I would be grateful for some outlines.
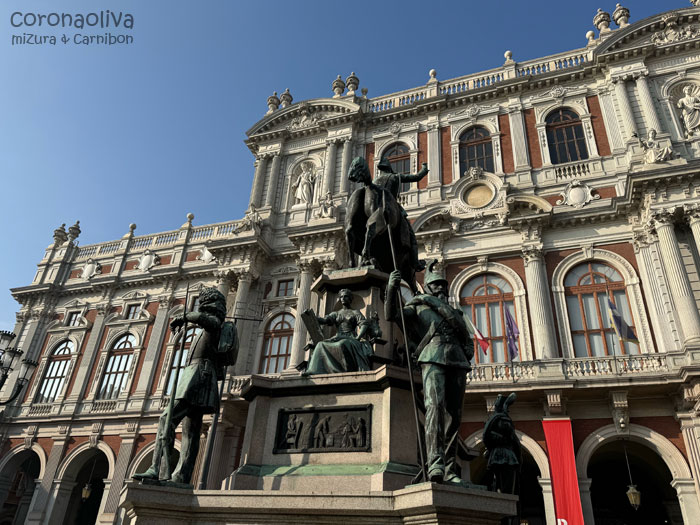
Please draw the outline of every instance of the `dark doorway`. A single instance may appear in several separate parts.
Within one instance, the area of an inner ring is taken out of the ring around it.
[[[661,458],[651,449],[639,443],[626,440],[624,444],[626,448],[633,482],[641,494],[641,505],[637,511],[630,504],[626,493],[630,484],[622,439],[616,440],[605,444],[595,451],[589,462],[588,475],[591,480],[591,496],[594,515],[596,525],[657,525],[661,524],[678,525],[684,524],[675,490],[671,486],[671,473]]]
[[[41,467],[39,458],[35,452],[31,451],[27,451],[17,460],[21,462],[20,466],[13,472],[6,473],[12,479],[7,497],[0,511],[0,523],[15,524],[19,524],[24,523],[31,501],[35,487],[35,481],[39,476]]]
[[[74,525],[93,525],[96,521],[104,492],[104,481],[109,475],[109,465],[104,453],[98,450],[92,450],[83,454],[84,462],[75,478],[76,484],[71,493],[70,500],[63,523]],[[86,486],[89,485],[89,494],[82,493]],[[89,497],[84,499],[85,494]]]
[[[536,463],[530,454],[523,447],[523,462],[521,474],[520,491],[520,514],[521,522],[526,522],[530,525],[545,525],[546,521],[543,494],[539,483],[540,471]],[[491,477],[486,468],[486,458],[482,455],[470,462],[471,483],[486,485],[489,489],[491,485]],[[483,451],[483,445],[479,448]]]

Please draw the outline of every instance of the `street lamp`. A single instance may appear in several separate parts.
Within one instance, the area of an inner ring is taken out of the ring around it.
[[[637,490],[636,486],[633,482],[627,453],[626,444],[623,439],[623,448],[630,481],[630,484],[626,493],[630,504],[635,511],[638,510],[641,504],[641,493]]]
[[[6,331],[0,331],[0,350],[2,353],[0,356],[0,388],[1,390],[10,374],[14,369],[16,360],[21,356],[23,352],[14,347],[10,348],[9,344],[15,337],[14,333]],[[21,362],[18,378],[11,396],[5,401],[0,403],[0,405],[5,405],[10,403],[18,397],[24,387],[28,383],[34,368],[39,364],[35,361],[24,358]]]

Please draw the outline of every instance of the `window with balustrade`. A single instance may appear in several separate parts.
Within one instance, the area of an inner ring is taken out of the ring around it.
[[[50,354],[45,368],[45,372],[35,398],[35,403],[53,403],[63,390],[67,377],[68,369],[70,365],[71,357],[74,352],[74,345],[72,341],[68,340],[64,340],[55,347]]]
[[[107,356],[107,361],[97,394],[96,398],[101,400],[116,399],[126,386],[132,362],[136,340],[132,334],[128,333],[122,336],[114,343]]]
[[[176,372],[179,368],[181,374],[186,365],[189,352],[193,342],[202,329],[196,326],[194,327],[188,327],[184,343],[184,351],[180,341],[175,344],[173,356],[169,370],[165,391],[165,395],[170,395],[173,390],[173,385],[175,378]]]
[[[268,324],[263,340],[263,353],[259,369],[259,373],[272,374],[279,373],[288,367],[291,354],[291,347],[295,323],[295,319],[290,313],[281,313],[273,318]]]
[[[471,278],[460,291],[460,304],[466,316],[489,343],[486,355],[474,337],[474,347],[475,359],[477,363],[502,363],[511,361],[507,347],[506,310],[510,313],[513,319],[517,319],[514,301],[513,287],[502,277],[494,273],[486,273]],[[520,342],[518,337],[517,348],[520,356]]]
[[[478,167],[485,171],[493,173],[495,171],[494,166],[493,146],[491,136],[488,130],[483,127],[474,127],[465,131],[459,138],[459,148],[460,174],[463,175],[469,168]]]
[[[545,120],[546,124],[546,129],[550,158],[552,164],[559,164],[584,160],[588,158],[588,154],[584,132],[582,123],[577,113],[567,108],[559,108],[548,114]]]
[[[408,146],[402,143],[397,142],[389,146],[385,151],[383,156],[388,159],[394,172],[398,174],[409,174],[411,170],[410,165],[410,151]],[[411,183],[405,182],[401,184],[401,193],[411,190]]]
[[[576,357],[595,357],[626,354],[639,354],[639,348],[636,343],[620,341],[610,321],[609,307],[607,301],[609,296],[617,311],[628,325],[636,332],[624,281],[620,273],[612,267],[600,262],[590,261],[576,266],[567,273],[564,281],[566,302],[572,339]]]

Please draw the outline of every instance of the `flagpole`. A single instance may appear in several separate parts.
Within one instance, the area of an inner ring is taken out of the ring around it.
[[[621,352],[622,352],[623,344],[622,340],[617,328],[617,325],[614,320],[614,317],[610,308],[610,303],[612,303],[610,290],[609,288],[609,284],[606,280],[606,297],[608,301],[608,317],[614,331],[620,343]],[[614,366],[614,370],[616,375],[621,375],[621,371],[619,369],[616,352],[615,345],[615,340],[613,337],[613,348]]]

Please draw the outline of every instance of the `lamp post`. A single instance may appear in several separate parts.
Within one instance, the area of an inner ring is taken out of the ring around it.
[[[10,374],[14,369],[16,360],[24,353],[16,348],[9,347],[10,342],[15,338],[15,334],[7,331],[0,331],[0,350],[2,353],[0,356],[0,388],[1,390]],[[31,374],[38,363],[25,358],[20,365],[19,375],[13,391],[10,397],[6,400],[0,402],[0,405],[7,405],[16,399],[29,381]]]

